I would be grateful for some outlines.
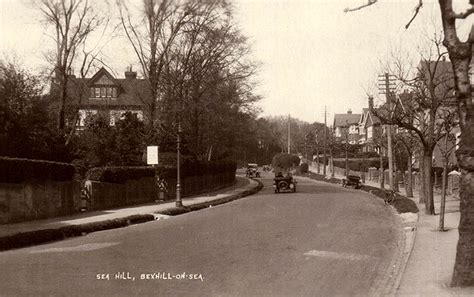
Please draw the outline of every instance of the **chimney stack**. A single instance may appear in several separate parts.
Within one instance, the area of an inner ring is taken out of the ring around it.
[[[371,96],[368,97],[368,102],[369,110],[372,111],[374,106],[373,105],[373,97]]]
[[[132,66],[130,66],[128,70],[129,71],[125,71],[125,78],[128,79],[136,79],[137,75],[137,72],[133,71],[132,70]]]
[[[350,108],[347,112],[347,114],[352,114],[352,110]]]

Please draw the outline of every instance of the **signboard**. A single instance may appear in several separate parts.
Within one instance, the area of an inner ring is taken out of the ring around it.
[[[147,164],[150,165],[156,165],[159,163],[158,154],[158,146],[147,146]]]

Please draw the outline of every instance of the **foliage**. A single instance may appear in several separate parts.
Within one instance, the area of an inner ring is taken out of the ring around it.
[[[59,181],[72,180],[75,173],[75,167],[71,164],[56,162],[41,160],[37,160],[16,158],[0,157],[0,182],[9,183],[20,183],[29,180],[52,180]]]
[[[309,170],[309,165],[306,163],[302,163],[299,168],[299,172],[302,174],[304,174],[308,172]]]
[[[38,78],[32,75],[20,66],[14,63],[5,63],[0,60],[0,155],[14,157],[51,160],[58,161],[70,161],[71,157],[68,148],[65,147],[63,138],[55,133],[57,132],[49,125],[50,119],[49,115],[47,98],[41,97],[42,87]]]
[[[355,171],[359,171],[364,170],[365,172],[368,168],[373,167],[379,169],[380,165],[380,159],[378,158],[376,159],[348,159],[348,164],[349,170]],[[345,160],[334,160],[333,163],[335,167],[344,168],[345,168]],[[388,164],[388,161],[386,157],[383,158],[384,168],[387,168]]]
[[[296,155],[289,154],[285,153],[279,153],[273,157],[272,164],[273,168],[279,168],[285,170],[298,166],[300,162],[300,158]]]
[[[90,180],[114,183],[124,183],[129,180],[138,179],[145,177],[154,177],[156,173],[162,178],[172,178],[176,177],[176,167],[166,166],[161,165],[156,167],[146,166],[124,166],[102,167],[98,167],[90,169],[85,176]],[[181,177],[214,174],[228,173],[234,175],[235,173],[236,167],[235,163],[222,161],[224,162],[189,162],[184,164],[181,168]]]

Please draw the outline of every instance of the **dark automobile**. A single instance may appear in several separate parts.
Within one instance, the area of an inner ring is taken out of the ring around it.
[[[342,179],[342,185],[343,187],[352,186],[356,189],[357,189],[361,188],[362,184],[359,176],[352,175],[348,175],[347,178]]]
[[[278,174],[275,176],[273,184],[275,193],[278,193],[282,191],[287,191],[296,192],[296,187],[297,181],[293,178],[291,174],[286,174],[288,175],[284,176],[280,173],[276,173]]]
[[[258,170],[258,164],[252,163],[248,163],[247,167],[246,176],[247,177],[261,178],[260,177],[260,172]]]

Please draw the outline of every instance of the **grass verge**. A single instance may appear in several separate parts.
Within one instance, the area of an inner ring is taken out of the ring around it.
[[[391,205],[396,209],[398,213],[404,213],[408,212],[417,213],[419,210],[415,202],[408,198],[390,190],[377,188],[371,186],[363,185],[360,190],[368,192],[384,200],[384,202]],[[335,178],[326,179],[323,175],[311,172],[301,175],[305,176],[315,180],[337,184],[341,184],[341,179]]]

